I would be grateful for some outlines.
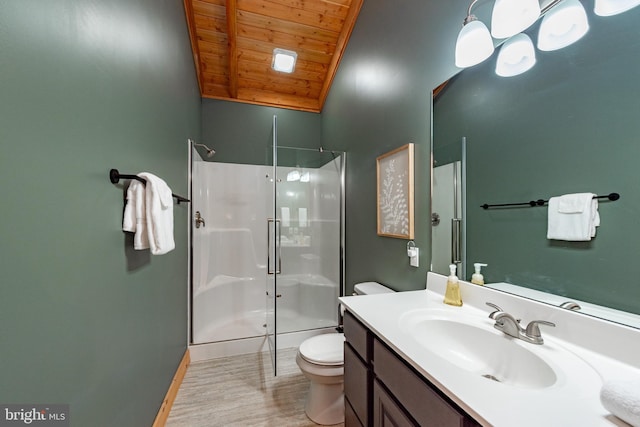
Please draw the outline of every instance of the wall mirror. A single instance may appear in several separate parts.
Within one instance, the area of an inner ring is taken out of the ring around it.
[[[537,62],[527,73],[512,77],[500,77],[495,74],[497,50],[491,58],[454,76],[434,98],[432,126],[432,146],[434,186],[432,201],[444,197],[436,193],[436,169],[458,162],[460,184],[458,205],[462,222],[460,241],[462,277],[469,281],[475,261],[489,264],[483,271],[485,281],[498,287],[507,284],[517,285],[523,289],[503,289],[512,292],[525,292],[524,296],[537,297],[554,304],[575,300],[594,306],[594,312],[582,307],[579,311],[640,327],[640,271],[637,267],[640,257],[640,89],[637,80],[640,75],[640,33],[637,28],[640,6],[615,16],[604,17],[593,14],[593,2],[584,2],[591,29],[575,44],[558,51],[535,51]],[[600,201],[601,224],[594,239],[585,243],[546,239],[547,207],[516,207],[484,210],[480,205],[522,202],[581,192],[592,192],[599,195],[617,192],[622,196],[619,201]],[[447,221],[439,214],[440,225],[433,225],[432,270],[442,274],[448,273],[450,240],[437,247],[437,228]],[[536,41],[539,22],[526,31]],[[444,253],[447,259],[438,262],[437,257]],[[597,311],[599,307],[614,309]]]

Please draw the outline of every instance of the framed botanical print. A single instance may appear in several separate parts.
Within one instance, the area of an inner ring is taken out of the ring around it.
[[[381,236],[408,239],[414,239],[414,144],[410,143],[377,157],[377,234]]]

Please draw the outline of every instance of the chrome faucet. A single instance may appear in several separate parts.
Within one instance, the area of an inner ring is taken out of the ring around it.
[[[540,320],[533,320],[525,327],[521,326],[520,321],[510,314],[503,311],[501,308],[494,304],[487,302],[487,305],[495,309],[489,316],[490,318],[495,320],[494,328],[498,329],[507,335],[534,344],[542,345],[544,341],[538,325],[542,324],[543,325],[555,327],[556,325],[551,322]]]

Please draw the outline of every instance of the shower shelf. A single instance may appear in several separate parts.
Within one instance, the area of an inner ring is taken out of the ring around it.
[[[120,174],[117,169],[111,169],[109,173],[109,178],[112,184],[117,184],[121,178],[124,179],[133,179],[143,183],[146,186],[146,180],[136,175],[128,174]],[[172,193],[172,196],[177,199],[177,204],[180,204],[182,202],[190,202],[190,200],[181,196]]]

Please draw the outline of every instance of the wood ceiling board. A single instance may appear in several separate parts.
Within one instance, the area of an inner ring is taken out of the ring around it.
[[[280,0],[277,2],[290,7],[318,13],[325,15],[330,15],[344,19],[347,14],[350,1],[344,2],[347,4],[339,4],[335,2],[320,1],[290,0]]]
[[[227,30],[227,26],[226,17],[215,17],[195,14],[194,18],[195,24],[199,29],[203,30],[214,31],[226,34]]]
[[[294,78],[289,78],[285,76],[275,75],[277,73],[270,74],[265,77],[265,73],[263,72],[251,70],[239,70],[238,77],[243,80],[253,80],[258,82],[263,85],[264,89],[277,92],[279,88],[293,88],[286,91],[287,92],[294,90],[296,94],[308,96],[311,93],[319,94],[323,86],[323,82],[314,82],[309,80]]]
[[[193,13],[208,16],[212,16],[225,17],[226,15],[225,0],[221,0],[213,2],[202,0],[191,0],[192,7]]]
[[[237,15],[240,23],[263,28],[276,29],[281,32],[297,35],[311,39],[322,41],[335,43],[339,35],[339,32],[327,30],[315,27],[311,27],[300,23],[282,20],[266,16],[239,10]]]
[[[277,46],[298,52],[303,51],[312,51],[322,53],[326,55],[333,55],[335,48],[335,41],[332,42],[322,41],[311,38],[283,32],[246,25],[242,25],[239,32],[238,37],[260,42],[266,40],[268,44]]]
[[[286,21],[294,22],[312,27],[319,28],[336,32],[340,32],[344,24],[344,19],[328,15],[324,15],[302,9],[298,9],[285,5],[281,3],[264,0],[260,1],[256,0],[238,0],[238,9]]]
[[[245,61],[257,63],[271,67],[272,59],[272,53],[259,52],[254,50],[239,50],[239,61]],[[314,72],[320,75],[326,75],[328,64],[324,64],[310,61],[306,61],[303,59],[298,59],[295,66],[295,70],[302,70]]]

